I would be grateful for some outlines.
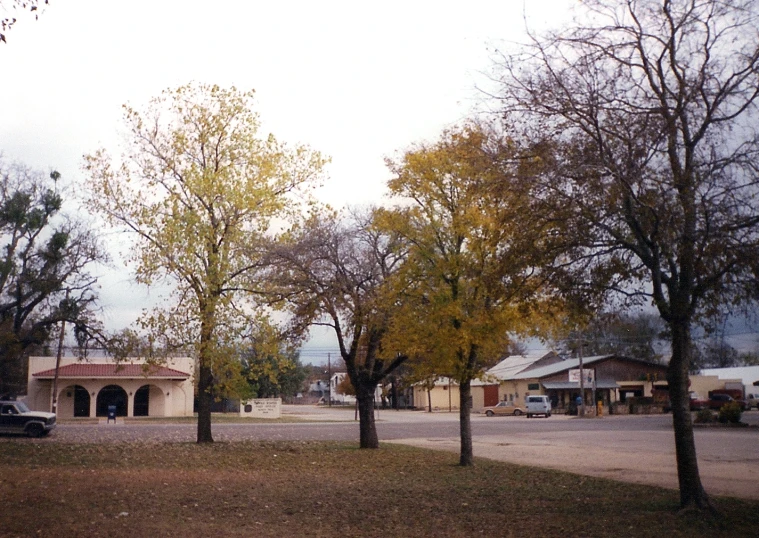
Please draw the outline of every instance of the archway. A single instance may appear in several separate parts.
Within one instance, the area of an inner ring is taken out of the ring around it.
[[[91,400],[90,395],[87,389],[80,385],[68,385],[59,390],[58,397],[58,402],[57,413],[59,417],[71,418],[72,417],[89,417]]]
[[[96,407],[96,416],[100,417],[107,416],[109,406],[116,406],[116,416],[127,416],[127,405],[128,399],[126,391],[121,387],[117,385],[109,385],[100,390],[97,396]]]
[[[74,417],[90,417],[90,405],[91,399],[88,390],[78,384],[73,387],[74,407]]]
[[[149,416],[150,400],[150,385],[144,385],[137,390],[134,395],[134,416]]]

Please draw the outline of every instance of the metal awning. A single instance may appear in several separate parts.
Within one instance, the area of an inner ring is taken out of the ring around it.
[[[568,390],[575,389],[579,390],[580,386],[579,382],[547,382],[541,383],[546,390]],[[616,389],[620,388],[615,381],[601,380],[597,380],[595,384],[595,388],[600,389]],[[593,389],[593,383],[586,383],[584,387],[586,389]]]

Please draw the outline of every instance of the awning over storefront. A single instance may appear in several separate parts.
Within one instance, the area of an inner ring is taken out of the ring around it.
[[[575,389],[579,390],[580,386],[579,382],[549,382],[541,383],[546,390],[571,390]],[[621,387],[614,381],[599,380],[595,384],[595,389],[617,389]],[[593,389],[593,383],[586,383],[584,389]]]

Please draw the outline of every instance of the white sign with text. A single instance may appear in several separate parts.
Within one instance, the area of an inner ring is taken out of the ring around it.
[[[264,418],[273,419],[280,418],[281,414],[281,406],[282,402],[281,398],[269,398],[267,399],[254,399],[242,402],[240,405],[240,416],[254,418]]]
[[[583,369],[583,380],[585,384],[593,383],[594,379],[594,369]],[[580,369],[570,369],[568,372],[569,376],[568,381],[573,382],[580,383]]]

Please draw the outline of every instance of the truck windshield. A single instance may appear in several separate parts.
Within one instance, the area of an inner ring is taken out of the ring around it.
[[[23,402],[18,401],[14,404],[20,413],[26,413],[30,411],[29,407]]]

